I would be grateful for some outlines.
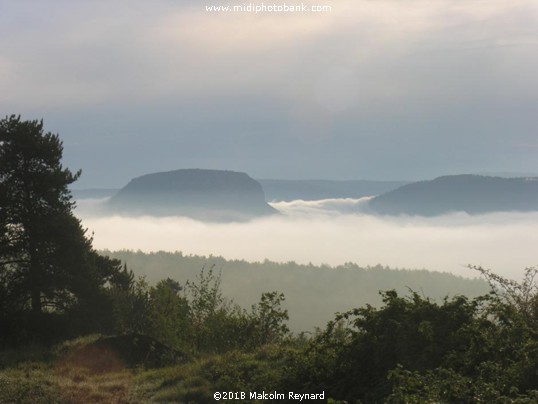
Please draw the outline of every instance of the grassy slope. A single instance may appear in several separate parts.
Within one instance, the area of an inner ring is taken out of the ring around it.
[[[279,364],[282,360],[284,350],[271,346],[265,346],[253,353],[231,352],[221,355],[213,355],[201,357],[184,364],[155,369],[133,368],[126,368],[106,354],[95,353],[91,357],[81,358],[77,353],[89,343],[95,340],[97,335],[66,342],[50,349],[35,346],[22,349],[0,352],[0,403],[34,403],[39,404],[58,403],[67,404],[100,403],[213,403],[213,392],[232,389],[236,391],[256,389],[267,391],[271,388],[276,388],[281,373]]]
[[[103,363],[110,362],[110,358],[94,354],[91,358],[77,358],[74,354],[77,350],[96,339],[96,335],[67,342],[52,348],[33,346],[7,350],[0,353],[0,403],[86,403],[90,402],[103,403],[122,403],[133,402],[128,398],[132,395],[134,384],[134,375],[132,371],[120,366],[102,367]]]

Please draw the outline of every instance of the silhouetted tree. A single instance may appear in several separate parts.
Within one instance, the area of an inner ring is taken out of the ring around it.
[[[74,206],[68,186],[80,177],[80,171],[73,173],[61,164],[63,146],[58,134],[44,133],[42,121],[22,121],[19,116],[12,115],[0,121],[0,299],[4,304],[1,309],[6,316],[6,311],[19,312],[31,311],[33,320],[37,320],[45,312],[63,313],[75,308],[87,314],[97,306],[101,288],[119,272],[118,262],[98,255],[92,248],[92,240],[87,236],[79,221],[71,212]]]

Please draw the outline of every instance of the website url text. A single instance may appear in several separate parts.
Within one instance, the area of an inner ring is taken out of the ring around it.
[[[274,3],[270,4],[260,3],[262,4],[245,3],[241,5],[209,5],[205,6],[206,12],[224,12],[247,13],[252,13],[256,14],[263,13],[319,13],[332,12],[332,6],[326,5],[307,5],[303,3],[299,5],[289,5],[285,3],[279,4]]]

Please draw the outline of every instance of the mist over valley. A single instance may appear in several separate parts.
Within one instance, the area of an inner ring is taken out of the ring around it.
[[[268,259],[273,261],[337,265],[350,262],[363,266],[385,265],[394,268],[423,269],[446,272],[468,277],[476,275],[467,269],[467,265],[479,265],[490,268],[507,277],[518,278],[524,268],[535,264],[535,246],[538,241],[538,235],[534,230],[538,224],[538,212],[493,212],[473,215],[461,211],[432,216],[406,215],[379,215],[370,207],[373,196],[358,198],[336,198],[317,200],[275,201],[268,203],[278,214],[242,221],[216,222],[176,215],[153,216],[148,214],[135,216],[112,214],[103,209],[109,199],[78,199],[77,212],[90,231],[94,232],[94,243],[98,249],[182,252],[188,254],[221,256],[228,259],[244,259],[250,261],[261,261]]]
[[[523,269],[533,265],[538,235],[534,230],[538,225],[538,212],[496,212],[472,214],[463,211],[432,215],[380,214],[371,203],[388,197],[393,209],[415,207],[429,213],[432,209],[449,210],[453,201],[480,211],[480,191],[471,186],[467,192],[452,188],[430,194],[429,200],[423,196],[434,181],[418,183],[420,192],[414,205],[405,200],[398,206],[398,192],[409,198],[414,185],[385,182],[380,184],[386,193],[355,198],[339,196],[357,192],[357,184],[371,186],[377,182],[283,181],[260,182],[272,188],[273,199],[280,193],[282,200],[269,202],[273,214],[245,216],[240,209],[261,206],[256,181],[243,174],[198,170],[180,170],[141,177],[113,194],[100,190],[77,193],[82,196],[113,195],[103,198],[78,198],[76,210],[84,225],[92,232],[94,246],[104,254],[121,260],[138,276],[144,276],[151,284],[169,277],[183,284],[196,279],[201,270],[213,270],[221,276],[223,293],[244,308],[254,304],[262,293],[277,289],[286,295],[291,327],[295,332],[311,330],[324,324],[335,314],[363,304],[381,304],[379,291],[394,289],[405,296],[411,290],[439,300],[447,296],[477,296],[488,291],[487,285],[469,265],[482,266],[508,278],[519,280],[523,275]],[[313,192],[332,192],[338,197],[308,201]],[[489,194],[504,191],[494,187],[506,181],[481,176],[494,190]],[[475,181],[475,176],[457,176],[448,178],[448,183]],[[242,203],[230,204],[230,185],[235,198],[247,197]],[[206,211],[184,209],[183,203],[192,207],[199,203]],[[289,200],[290,191],[300,196],[305,192],[305,199]],[[252,186],[257,196],[251,199]],[[222,205],[232,210],[223,213]]]

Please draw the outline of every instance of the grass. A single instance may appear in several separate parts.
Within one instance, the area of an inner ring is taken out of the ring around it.
[[[130,396],[133,389],[133,370],[125,368],[114,356],[107,352],[88,351],[84,349],[99,338],[98,334],[65,342],[52,348],[48,348],[37,345],[32,345],[17,349],[9,349],[0,352],[0,403],[19,404],[34,403],[38,404],[53,403],[69,404],[90,403],[129,403],[138,402]]]
[[[252,388],[262,390],[277,384],[279,379],[279,362],[282,358],[282,349],[270,346],[264,347],[252,353],[234,351],[221,355],[211,355],[200,357],[178,365],[153,369],[147,369],[143,367],[127,368],[110,352],[93,349],[93,344],[100,336],[90,336],[65,342],[52,348],[32,346],[17,350],[6,350],[0,353],[0,404],[47,404],[51,403],[64,404],[101,403],[105,404],[142,403],[214,403],[213,392],[226,390],[247,391]]]
[[[57,360],[50,362],[23,362],[12,368],[3,369],[0,373],[0,403],[67,403],[71,404],[86,403],[126,403],[133,402],[130,398],[133,376],[132,371],[128,369],[116,370],[109,372],[101,372],[97,373],[83,366],[69,366],[64,363],[58,364]]]

